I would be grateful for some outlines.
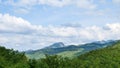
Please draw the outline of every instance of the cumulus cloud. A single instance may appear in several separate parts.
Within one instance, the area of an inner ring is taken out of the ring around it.
[[[107,24],[106,25],[102,27],[96,26],[83,27],[79,27],[79,28],[73,24],[73,26],[51,26],[45,26],[47,27],[40,25],[34,25],[27,21],[19,17],[12,16],[8,14],[0,14],[0,45],[3,45],[9,48],[12,48],[20,50],[35,49],[43,48],[44,47],[56,42],[62,42],[66,44],[79,44],[88,42],[104,40],[109,40],[120,39],[120,22],[117,23]]]
[[[3,14],[5,15],[1,14],[0,15],[0,32],[14,32],[18,33],[16,32],[21,33],[22,33],[26,32],[24,33],[29,32],[35,29],[36,28],[38,27],[31,25],[28,21],[24,20],[21,18],[20,17],[16,18],[15,16],[11,16],[8,14]]]

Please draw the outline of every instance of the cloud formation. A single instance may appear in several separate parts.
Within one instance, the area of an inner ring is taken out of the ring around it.
[[[33,30],[37,27],[32,25],[27,21],[26,21],[19,17],[18,18],[14,16],[10,16],[9,14],[3,14],[5,15],[1,14],[0,15],[0,32],[4,33],[4,32],[8,33],[8,32],[12,33],[10,32],[22,33],[26,32],[25,33]]]
[[[80,8],[88,9],[92,9],[96,8],[96,6],[93,2],[93,0],[16,0],[18,1],[12,0],[7,0],[2,2],[1,0],[1,3],[12,5],[14,6],[25,7],[39,5],[46,5],[54,7],[62,7],[70,5],[72,5],[76,6]]]
[[[56,42],[64,42],[66,44],[79,44],[89,42],[103,40],[109,40],[120,39],[120,22],[109,24],[107,24],[102,27],[97,26],[93,26],[83,27],[75,26],[75,24],[69,24],[66,26],[55,26],[51,25],[47,26],[38,25],[34,25],[27,21],[19,17],[12,16],[8,14],[0,14],[0,45],[3,45],[9,48],[12,48],[20,50],[37,49],[44,47]]]
[[[120,0],[112,0],[115,4],[119,4],[120,6]]]

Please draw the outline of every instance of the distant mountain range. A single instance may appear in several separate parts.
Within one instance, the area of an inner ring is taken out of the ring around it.
[[[79,45],[67,45],[67,46],[63,44],[65,43],[59,42],[55,43],[49,46],[42,49],[34,50],[26,51],[25,53],[27,57],[33,59],[31,58],[37,59],[46,57],[45,56],[45,54],[52,55],[59,55],[63,57],[67,57],[71,58],[76,57],[87,52],[89,52],[89,51],[98,49],[108,47],[106,46],[110,46],[116,43],[118,41],[116,40],[110,40],[106,41],[98,41],[90,43]]]

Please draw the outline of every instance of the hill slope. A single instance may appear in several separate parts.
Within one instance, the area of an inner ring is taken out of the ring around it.
[[[120,41],[118,41],[118,42],[111,46],[101,49],[95,50],[96,51],[91,51],[88,53],[84,54],[80,56],[76,59],[77,63],[82,64],[82,66],[92,68],[119,68],[120,66]],[[72,60],[75,61],[75,59]]]

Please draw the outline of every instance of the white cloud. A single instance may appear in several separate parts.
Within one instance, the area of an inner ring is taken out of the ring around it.
[[[44,27],[41,25],[33,25],[29,22],[19,17],[12,16],[8,14],[0,14],[0,44],[5,46],[11,48],[22,50],[33,49],[38,49],[49,45],[55,42],[64,42],[66,44],[78,44],[82,43],[95,41],[102,40],[119,39],[120,39],[120,23],[107,24],[103,27],[94,26],[84,27],[78,27],[80,28],[73,26],[75,27],[61,26],[48,26]]]
[[[120,5],[120,0],[112,0],[114,3]]]
[[[95,9],[96,7],[96,6],[93,2],[93,0],[77,0],[76,3],[78,7],[82,8],[91,9]]]
[[[3,5],[10,5],[11,6],[12,4],[13,11],[17,13],[21,13],[19,14],[23,13],[23,14],[31,12],[29,11],[32,10],[33,7],[37,5],[38,6],[42,6],[43,7],[47,5],[47,6],[54,7],[60,7],[71,6],[74,7],[72,6],[77,7],[81,9],[84,9],[93,10],[97,8],[99,8],[100,5],[103,5],[98,3],[103,3],[107,4],[108,3],[107,0],[102,0],[98,1],[98,2],[97,4],[95,0],[4,0],[6,1],[0,0],[0,4]],[[112,2],[119,5],[120,4],[120,0],[112,0]]]
[[[21,18],[20,17],[16,18],[15,16],[11,16],[8,14],[3,14],[5,15],[0,14],[0,31],[3,32],[1,31],[6,32],[25,32],[31,30],[35,30],[33,29],[37,26],[32,26],[28,21],[24,20]]]
[[[75,28],[69,27],[58,27],[60,28],[56,27],[52,27],[51,30],[52,31],[54,35],[62,37],[66,37],[73,36],[76,34],[77,34],[77,32]]]
[[[119,28],[120,30],[120,23],[117,23],[113,24],[108,24],[106,25],[112,32],[116,32],[115,33],[120,31]]]
[[[61,7],[71,4],[71,1],[73,0],[38,0],[39,4],[52,6],[57,7]]]
[[[7,5],[10,4],[8,5],[13,5],[15,7],[21,7],[19,8],[24,7],[25,8],[34,6],[35,5],[46,5],[54,7],[62,7],[72,5],[76,6],[80,8],[88,9],[92,9],[96,8],[96,6],[93,2],[93,0],[73,0],[75,1],[71,0],[18,0],[16,1],[12,0],[9,0],[2,2]]]

